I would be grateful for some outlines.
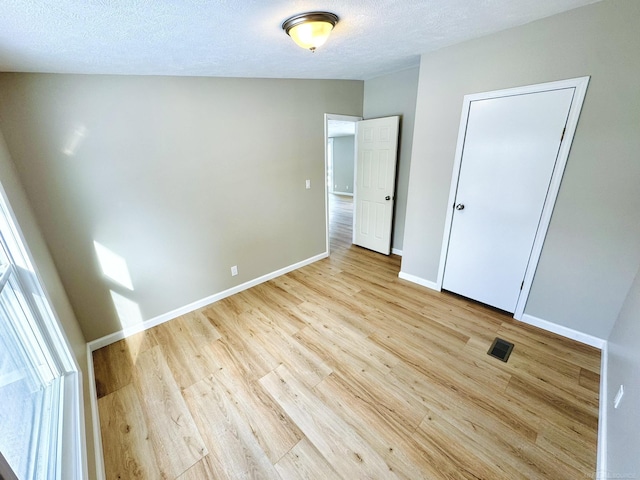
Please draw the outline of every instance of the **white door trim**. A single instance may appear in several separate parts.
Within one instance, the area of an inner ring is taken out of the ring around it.
[[[530,258],[527,266],[522,290],[515,309],[514,318],[521,320],[531,288],[536,268],[539,260],[564,171],[577,125],[590,77],[582,77],[546,83],[468,95],[464,97],[462,112],[458,135],[449,197],[437,280],[436,285],[438,290],[442,289],[446,259],[453,220],[453,207],[456,196],[462,158],[463,148],[471,102],[481,100],[570,88],[575,88],[574,95],[569,112],[566,128],[550,183],[549,191],[544,204],[539,227],[535,237]]]
[[[328,176],[328,150],[327,146],[328,138],[328,124],[329,120],[346,121],[351,121],[356,122],[361,120],[364,118],[357,116],[352,116],[337,114],[332,114],[324,113],[324,156],[325,160],[324,177],[325,203],[325,219],[326,241],[326,250],[327,256],[330,255],[329,219],[329,188],[327,180]],[[354,158],[354,172],[355,170],[355,156]]]

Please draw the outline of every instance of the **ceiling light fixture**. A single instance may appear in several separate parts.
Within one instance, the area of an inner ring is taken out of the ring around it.
[[[294,16],[286,20],[282,25],[283,30],[301,47],[315,52],[316,48],[324,44],[328,38],[331,32],[339,20],[338,16],[329,12],[309,12]]]

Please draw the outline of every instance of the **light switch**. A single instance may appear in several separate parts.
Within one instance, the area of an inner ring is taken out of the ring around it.
[[[310,179],[307,179],[306,182],[306,189],[310,189],[311,188],[311,184]]]

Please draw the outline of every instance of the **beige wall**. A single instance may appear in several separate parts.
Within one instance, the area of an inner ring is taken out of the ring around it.
[[[609,472],[610,478],[640,478],[640,429],[640,386],[638,380],[640,368],[640,270],[638,270],[635,280],[628,294],[620,314],[614,326],[608,341],[608,364],[607,391],[602,393],[601,401],[607,401],[607,430],[606,434],[608,458],[606,471]],[[624,385],[624,394],[618,408],[614,408],[613,401],[621,385]]]
[[[89,341],[122,329],[122,323],[115,310],[111,291],[127,304],[140,309],[142,319],[149,319],[313,256],[325,252],[324,153],[323,113],[362,115],[363,81],[335,81],[56,75],[41,74],[1,74],[0,79],[0,126],[84,335]],[[132,290],[104,276],[95,256],[95,240],[125,261],[132,281]],[[230,266],[238,264],[239,276],[231,277]],[[305,190],[305,179],[311,179],[312,189]]]
[[[364,119],[398,115],[401,117],[400,128],[399,159],[398,157],[392,248],[403,251],[403,241],[405,226],[405,220],[411,159],[411,148],[413,139],[419,67],[415,67],[365,81],[364,88]]]
[[[45,242],[42,236],[13,164],[3,136],[0,132],[0,183],[6,194],[10,207],[23,234],[29,251],[32,257],[42,285],[48,296],[52,307],[59,321],[72,352],[80,368],[83,379],[85,417],[87,440],[88,465],[91,479],[95,470],[93,450],[93,435],[89,397],[88,368],[86,354],[86,342],[68,300]]]
[[[333,191],[344,193],[353,193],[355,154],[355,135],[339,136],[333,138]]]
[[[601,338],[607,338],[640,263],[640,160],[640,90],[637,85],[640,74],[640,36],[638,32],[640,2],[633,0],[608,0],[422,56],[421,62],[402,268],[404,272],[431,281],[436,281],[463,96],[467,94],[590,75],[591,80],[552,219],[525,313]]]

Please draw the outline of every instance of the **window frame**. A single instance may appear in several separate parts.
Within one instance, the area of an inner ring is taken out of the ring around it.
[[[53,403],[57,404],[57,421],[50,422],[45,432],[45,443],[56,448],[47,448],[47,479],[59,479],[80,480],[88,476],[84,423],[83,392],[81,371],[61,324],[60,320],[52,306],[51,300],[3,186],[0,182],[0,240],[4,245],[10,263],[6,277],[13,277],[33,318],[30,327],[35,331],[47,358],[47,363],[59,375],[48,395],[54,396]],[[8,479],[18,479],[0,451],[0,474]]]

